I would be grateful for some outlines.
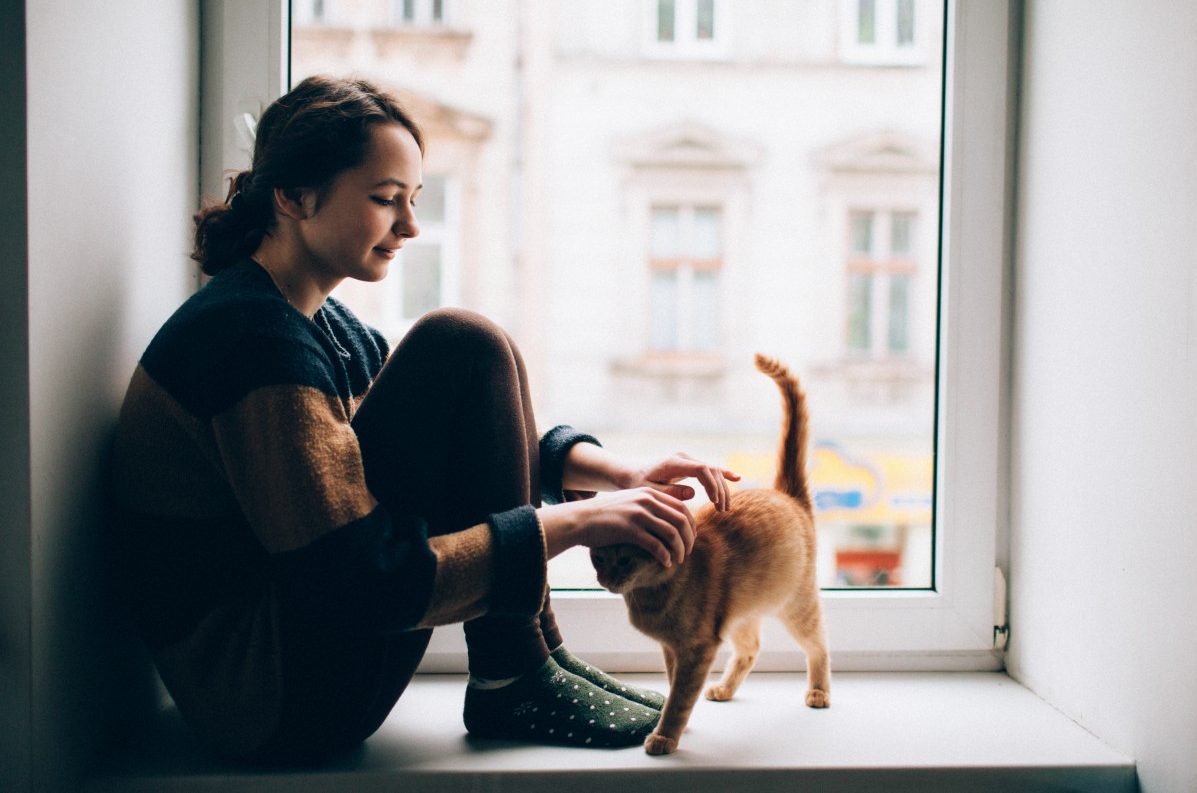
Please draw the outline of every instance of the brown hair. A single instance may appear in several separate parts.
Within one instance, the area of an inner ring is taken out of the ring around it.
[[[213,275],[242,257],[252,254],[275,223],[272,192],[277,188],[326,188],[338,173],[363,162],[372,124],[389,122],[398,123],[412,133],[422,154],[425,146],[420,130],[394,97],[365,80],[348,80],[313,75],[268,106],[258,123],[251,168],[232,177],[226,201],[202,208],[194,217],[196,226],[194,248],[191,258],[199,262],[205,274]]]

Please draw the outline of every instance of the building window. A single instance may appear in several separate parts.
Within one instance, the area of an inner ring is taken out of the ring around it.
[[[722,243],[722,210],[716,206],[657,205],[652,207],[649,239],[650,303],[649,349],[654,352],[706,352],[715,350],[719,343],[719,283],[723,260]]]
[[[422,26],[426,27],[441,26],[448,24],[448,0],[391,0],[391,21],[394,26]]]
[[[727,9],[722,0],[649,0],[647,7],[649,11],[649,25],[648,50],[650,54],[661,57],[716,57],[723,54],[722,46],[725,35]]]
[[[875,357],[901,357],[910,353],[911,281],[917,269],[912,246],[916,216],[913,212],[896,211],[852,210],[848,221],[846,345],[851,354]]]
[[[843,57],[846,62],[883,65],[907,65],[921,63],[924,57],[917,38],[917,10],[915,0],[842,0],[841,13],[845,34],[843,38]]]
[[[291,0],[292,24],[299,27],[325,25],[332,22],[334,0]]]
[[[451,236],[449,232],[449,182],[443,175],[426,175],[423,187],[417,199],[417,216],[420,226],[420,235],[406,244],[397,258],[398,272],[392,275],[393,291],[389,314],[392,326],[406,327],[425,313],[449,302],[451,263],[448,256],[447,244]]]

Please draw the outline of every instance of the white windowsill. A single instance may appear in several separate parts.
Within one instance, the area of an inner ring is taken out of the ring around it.
[[[895,791],[1135,791],[1135,765],[1002,673],[841,673],[834,678],[832,708],[820,712],[803,706],[804,675],[757,672],[746,681],[734,702],[698,702],[678,754],[663,758],[647,757],[640,748],[595,750],[468,742],[460,718],[464,677],[460,675],[419,675],[381,730],[350,758],[314,771],[266,771],[205,760],[192,744],[174,712],[164,713],[160,724],[130,752],[112,758],[85,788],[90,793],[125,791],[356,791],[448,791],[452,790],[610,792],[613,785],[651,791]],[[660,675],[627,675],[627,680],[665,690]]]

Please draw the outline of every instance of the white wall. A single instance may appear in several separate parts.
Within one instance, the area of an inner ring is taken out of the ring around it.
[[[1146,793],[1197,791],[1197,620],[1197,238],[1197,6],[1187,0],[1161,0],[1145,5],[1103,0],[1031,0],[1026,7],[1013,370],[1012,533],[1011,563],[1012,641],[1009,665],[1013,675],[1111,745],[1135,757]]]
[[[5,440],[27,433],[30,451],[15,455],[6,448],[3,472],[23,477],[29,510],[8,515],[0,552],[24,581],[16,614],[3,614],[25,632],[1,652],[6,682],[10,665],[24,685],[25,710],[12,712],[6,690],[4,726],[18,731],[13,775],[5,767],[4,790],[73,790],[99,745],[139,708],[148,706],[151,680],[126,625],[105,595],[101,557],[103,451],[127,380],[151,333],[190,290],[188,225],[197,196],[198,134],[198,7],[194,0],[140,0],[114,3],[42,1],[25,4],[25,113],[20,116],[27,138],[27,173],[9,183],[6,158],[5,183],[26,187],[27,223],[11,223],[6,206],[2,229],[27,238],[27,257],[5,263],[5,287],[27,287],[28,323],[5,334],[4,375],[24,373],[10,353],[10,343],[28,350],[26,409],[4,417]]]

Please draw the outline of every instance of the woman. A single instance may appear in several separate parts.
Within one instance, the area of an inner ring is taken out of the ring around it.
[[[471,669],[463,716],[471,735],[597,746],[639,744],[657,718],[661,695],[629,688],[578,660],[563,647],[547,597],[545,561],[569,547],[635,543],[666,563],[681,562],[694,541],[694,521],[682,501],[694,493],[677,481],[697,476],[716,506],[726,506],[732,473],[677,454],[643,470],[625,464],[582,433],[561,425],[538,438],[519,349],[503,331],[472,311],[440,310],[422,318],[389,356],[386,341],[328,295],[345,278],[380,281],[401,246],[418,233],[414,207],[421,185],[422,136],[394,99],[365,82],[310,78],[266,109],[258,128],[252,167],[232,180],[228,201],[197,214],[195,258],[213,278],[168,320],[141,358],[123,405],[115,448],[114,489],[120,517],[114,531],[122,578],[165,685],[194,731],[223,755],[263,759],[311,759],[358,743],[376,731],[409,682],[434,626],[464,621]],[[596,695],[616,703],[602,720],[585,713]],[[613,491],[590,499],[566,500],[562,491]],[[553,717],[532,717],[544,703]]]

